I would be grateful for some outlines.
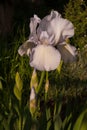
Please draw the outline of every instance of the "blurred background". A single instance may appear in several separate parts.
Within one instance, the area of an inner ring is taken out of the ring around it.
[[[64,7],[68,2],[68,0],[55,0],[57,1],[53,0],[0,0],[0,35],[4,35],[5,36],[9,34],[12,30],[15,24],[20,24],[24,22],[28,22],[29,24],[29,18],[35,14],[35,13],[41,17],[45,16],[48,12],[49,13],[52,9],[57,10],[61,13],[63,12],[64,8]]]

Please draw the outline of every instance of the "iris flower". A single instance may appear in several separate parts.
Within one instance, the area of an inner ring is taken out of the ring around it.
[[[61,14],[56,11],[52,10],[50,14],[46,16],[41,20],[37,15],[34,15],[34,17],[30,18],[30,23],[29,25],[30,29],[30,33],[29,38],[28,40],[24,42],[24,44],[19,47],[18,52],[22,57],[25,54],[29,56],[30,58],[30,66],[33,67],[38,70],[42,71],[46,70],[47,71],[55,70],[59,65],[61,60],[62,60],[66,63],[75,61],[77,52],[75,47],[67,43],[66,44],[66,39],[67,39],[71,38],[74,34],[74,27],[72,23],[69,20],[62,18]]]

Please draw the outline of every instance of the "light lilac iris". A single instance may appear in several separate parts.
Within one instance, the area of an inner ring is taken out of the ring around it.
[[[63,18],[62,17],[57,11],[53,11],[53,9],[50,14],[45,17],[41,20],[37,15],[34,15],[34,17],[30,19],[30,26],[29,24],[30,29],[30,33],[29,38],[24,44],[19,47],[18,52],[21,56],[25,54],[27,54],[30,58],[30,66],[33,67],[38,70],[42,71],[47,70],[45,71],[55,70],[58,66],[60,63],[61,59],[66,63],[75,61],[76,57],[76,49],[75,47],[71,45],[66,43],[66,39],[67,39],[73,36],[74,34],[74,27],[72,23],[68,20]]]

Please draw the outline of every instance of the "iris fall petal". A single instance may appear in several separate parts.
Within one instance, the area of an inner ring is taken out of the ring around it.
[[[34,49],[35,45],[35,44],[31,42],[28,40],[26,41],[19,47],[18,52],[20,56],[27,55],[29,56],[30,53],[33,47]]]
[[[51,46],[43,45],[39,45],[33,49],[33,53],[34,52],[32,56],[32,58],[30,56],[30,59],[32,59],[30,62],[30,65],[38,70],[44,71],[45,69],[46,71],[55,70],[57,68],[60,62],[61,58],[61,56],[58,50]]]
[[[64,42],[64,44],[60,44],[57,46],[60,53],[61,53],[61,57],[64,62],[66,63],[75,61],[76,59],[77,52],[75,47],[71,45]]]

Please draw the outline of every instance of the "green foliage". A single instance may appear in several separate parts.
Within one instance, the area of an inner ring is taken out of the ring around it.
[[[14,87],[14,93],[17,99],[20,100],[21,100],[22,92],[23,85],[22,81],[18,72],[16,74],[15,81],[16,83]]]
[[[2,90],[3,89],[1,79],[0,82],[0,90]]]
[[[76,121],[75,125],[74,126],[73,130],[86,130],[87,128],[87,109],[83,111],[80,115]]]
[[[81,48],[86,44],[87,44],[87,6],[86,1],[82,0],[69,0],[69,3],[66,5],[64,15],[65,13],[65,17],[71,21],[72,21],[73,25],[74,23],[75,30],[75,34],[73,38],[72,39],[72,44],[73,44],[78,47]]]

